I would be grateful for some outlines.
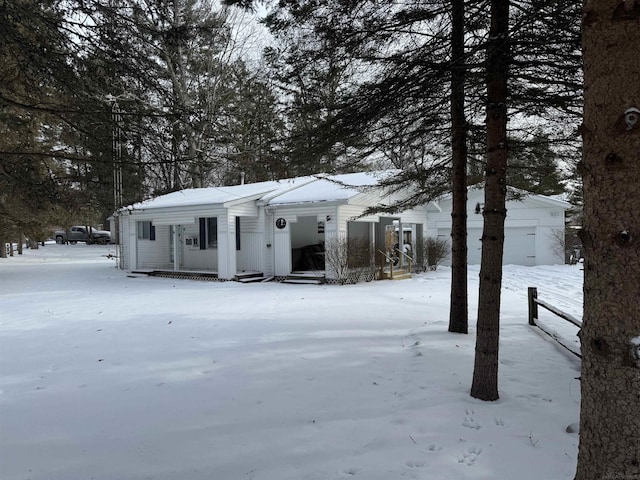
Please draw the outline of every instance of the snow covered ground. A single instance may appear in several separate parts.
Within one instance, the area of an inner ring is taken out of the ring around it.
[[[106,255],[113,247],[52,244],[0,262],[0,477],[4,480],[89,480],[168,479],[191,480],[471,479],[513,480],[572,479],[576,462],[578,435],[565,432],[568,425],[579,422],[579,361],[527,324],[526,286],[537,286],[541,298],[581,318],[582,266],[505,267],[502,316],[499,402],[485,403],[469,397],[474,355],[478,267],[470,267],[471,334],[466,336],[447,333],[450,269],[444,268],[403,281],[383,281],[347,286],[218,283],[126,276]]]

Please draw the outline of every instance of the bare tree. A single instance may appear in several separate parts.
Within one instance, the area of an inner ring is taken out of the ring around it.
[[[551,242],[551,247],[554,254],[559,258],[564,259],[567,253],[567,243],[565,237],[565,228],[556,228],[551,231],[549,235]]]

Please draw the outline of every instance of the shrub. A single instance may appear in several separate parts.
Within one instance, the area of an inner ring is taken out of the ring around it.
[[[419,245],[418,254],[418,259],[421,263],[425,271],[427,270],[435,271],[442,262],[450,256],[450,245],[448,239],[428,237],[422,241],[422,245]]]
[[[344,236],[339,236],[328,240],[325,245],[325,263],[326,267],[333,275],[337,283],[341,285],[348,283],[356,283],[363,279],[368,281],[372,279],[375,268],[371,263],[370,245],[368,241],[361,239],[348,239]]]

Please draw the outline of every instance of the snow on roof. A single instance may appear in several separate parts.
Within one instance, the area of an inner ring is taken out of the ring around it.
[[[257,196],[286,191],[308,181],[308,177],[288,179],[276,181],[270,181],[239,185],[228,186],[185,189],[160,196],[131,205],[130,209],[151,209],[171,207],[178,207],[219,204],[245,199],[250,200]]]
[[[289,190],[277,195],[270,194],[268,202],[271,205],[289,204],[324,201],[336,201],[347,200],[363,192],[365,187],[371,187],[376,185],[383,179],[393,174],[393,171],[379,171],[377,172],[365,172],[337,175],[318,176],[316,181],[308,183],[298,188]]]
[[[572,206],[569,202],[562,198],[562,195],[547,196],[540,194],[536,194],[523,189],[515,188],[517,187],[507,186],[509,193],[521,199],[525,198],[555,206],[561,208],[568,209],[572,207]],[[469,186],[468,191],[484,191],[484,182],[479,182],[479,183]],[[440,197],[440,201],[447,201],[452,199],[452,193],[448,193]],[[507,201],[514,199],[507,196]]]
[[[572,207],[570,203],[563,199],[562,199],[560,195],[549,196],[540,194],[536,194],[525,190],[509,186],[508,189],[517,195],[523,198],[527,198],[550,205],[552,205],[561,208],[568,209]]]
[[[126,208],[131,210],[168,208],[218,204],[244,200],[248,201],[262,199],[263,202],[271,204],[287,204],[309,202],[346,200],[362,192],[361,187],[375,186],[382,178],[390,176],[395,171],[381,171],[377,172],[366,172],[338,175],[319,175],[241,185],[187,189],[167,194],[137,203]]]

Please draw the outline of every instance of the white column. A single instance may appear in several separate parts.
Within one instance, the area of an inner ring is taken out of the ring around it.
[[[400,261],[398,267],[406,267],[406,259],[403,254],[404,248],[403,250],[404,238],[403,224],[401,220],[399,220],[398,225],[398,250],[400,251],[395,253],[399,256]]]
[[[275,218],[274,222],[281,218],[285,218],[286,224],[283,228],[277,228],[274,223],[274,242],[273,246],[274,262],[274,272],[276,276],[285,276],[290,274],[292,270],[291,251],[290,226],[290,218],[280,217],[277,213],[271,219]]]
[[[369,225],[369,232],[370,254],[370,263],[374,266],[378,247],[376,241],[376,230],[375,232],[376,223],[372,221]]]
[[[218,224],[218,278],[230,280],[234,278],[237,272],[236,267],[235,219],[235,216],[226,214],[218,217],[217,226]]]
[[[137,222],[129,216],[127,220],[129,223],[129,246],[130,244],[129,252],[130,258],[129,269],[130,271],[134,270],[138,268],[137,259],[138,242],[137,241]]]
[[[174,271],[179,271],[179,248],[181,248],[180,241],[180,237],[178,233],[181,226],[179,225],[173,225],[173,251],[174,263],[173,267]]]

